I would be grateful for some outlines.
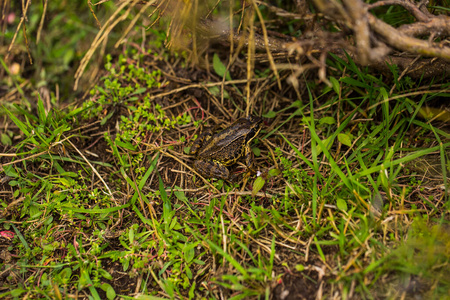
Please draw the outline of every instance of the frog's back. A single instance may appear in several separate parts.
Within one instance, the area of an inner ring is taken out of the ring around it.
[[[203,158],[215,160],[227,165],[233,164],[235,162],[242,156],[244,149],[243,145],[245,144],[245,136],[234,136],[233,138],[225,137],[220,134],[218,136],[214,136],[210,141],[198,155]]]

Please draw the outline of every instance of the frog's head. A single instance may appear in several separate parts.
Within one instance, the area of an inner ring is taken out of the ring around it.
[[[244,118],[246,121],[248,129],[248,132],[246,137],[246,141],[247,143],[254,139],[259,133],[261,129],[262,125],[262,120],[260,117],[249,115],[248,117]]]

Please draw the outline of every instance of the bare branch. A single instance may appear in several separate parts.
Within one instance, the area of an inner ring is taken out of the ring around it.
[[[450,47],[444,47],[441,45],[418,39],[408,36],[391,26],[378,19],[372,15],[368,15],[369,23],[373,30],[385,39],[389,45],[397,49],[426,56],[440,57],[450,61]]]
[[[357,0],[343,0],[345,5],[353,22],[353,29],[355,33],[355,37],[357,46],[357,50],[360,61],[364,66],[369,62],[370,56],[370,39],[369,28],[366,15],[367,15],[367,9],[363,5],[363,3]]]
[[[379,1],[375,3],[371,4],[367,6],[369,10],[375,8],[383,6],[392,5],[399,5],[403,7],[411,13],[418,21],[425,22],[429,21],[430,19],[434,17],[433,15],[428,12],[424,12],[419,9],[419,7],[418,7],[411,2],[403,0],[386,0],[384,1]]]
[[[436,37],[444,37],[450,35],[450,18],[443,16],[436,16],[426,22],[418,22],[416,23],[403,25],[398,28],[399,31],[406,35],[411,36],[424,36],[432,34]]]
[[[443,15],[439,16],[435,16],[406,0],[389,0],[381,1],[371,5],[366,5],[360,0],[344,0],[345,8],[340,5],[337,1],[327,0],[314,0],[315,5],[327,16],[338,22],[342,22],[346,26],[354,31],[358,52],[358,60],[363,64],[367,63],[369,58],[373,61],[377,61],[383,57],[383,52],[387,54],[385,46],[379,49],[378,55],[373,53],[368,42],[368,34],[370,31],[366,27],[368,23],[372,31],[378,35],[386,44],[386,46],[411,53],[427,56],[439,57],[450,61],[450,48],[442,43],[436,43],[415,38],[413,37],[429,34],[431,38],[437,36],[445,36],[449,35],[450,29],[450,18]],[[368,9],[374,8],[383,5],[400,5],[404,7],[414,15],[421,22],[408,25],[404,25],[397,29],[380,20],[371,14],[367,13]],[[376,34],[371,40],[375,42],[378,40]]]

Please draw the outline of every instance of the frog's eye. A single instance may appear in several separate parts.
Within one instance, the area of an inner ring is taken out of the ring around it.
[[[256,116],[250,115],[246,118],[252,123],[257,123],[261,122],[261,118],[260,118]]]

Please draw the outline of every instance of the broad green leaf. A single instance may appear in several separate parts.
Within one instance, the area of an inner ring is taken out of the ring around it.
[[[19,175],[16,171],[13,165],[8,165],[3,168],[3,170],[7,176],[15,178],[19,177]],[[8,183],[12,186],[14,186],[10,183],[12,182]]]
[[[267,112],[268,113],[261,115],[265,118],[272,118],[276,117],[276,112],[272,111],[271,111]]]
[[[108,299],[115,299],[116,297],[116,293],[114,289],[111,285],[109,285],[106,291],[106,295]]]
[[[8,146],[12,145],[12,141],[10,137],[6,133],[2,133],[1,136],[1,143],[4,145],[10,145]]]
[[[258,147],[254,147],[253,149],[252,147],[252,153],[253,151],[254,155],[259,157],[261,155],[261,151]]]
[[[11,296],[15,297],[19,297],[22,294],[27,291],[27,290],[19,288],[17,289],[15,289],[11,291]]]
[[[79,279],[78,280],[78,290],[82,290],[84,288],[89,284],[90,280],[89,276],[88,276],[86,271],[85,270],[81,270]]]
[[[136,147],[132,145],[132,144],[128,142],[124,142],[119,140],[116,140],[115,142],[117,146],[133,151],[136,151]]]
[[[102,125],[102,126],[112,117],[115,112],[113,109],[108,115],[101,120],[100,125]]]
[[[333,136],[331,136],[323,140],[322,141],[323,144],[326,148],[328,150],[330,149],[333,143]],[[317,155],[319,155],[323,150],[320,144],[317,144]]]
[[[103,283],[101,286],[101,289],[106,292],[106,295],[108,299],[115,299],[116,295],[115,291],[114,290],[111,285],[107,283]]]
[[[295,269],[300,272],[305,270],[305,269],[304,265],[300,264],[296,264],[298,265],[295,265]]]
[[[213,86],[208,88],[212,95],[213,95],[217,97],[221,95],[221,88],[217,86]],[[230,97],[230,96],[226,89],[223,89],[223,96],[225,99],[229,99]]]
[[[130,95],[132,95],[141,94],[147,91],[147,88],[146,87],[142,87],[137,89]]]
[[[319,120],[319,124],[325,124],[332,125],[336,123],[336,121],[334,117],[324,117]]]
[[[254,196],[261,190],[265,183],[265,180],[260,176],[254,181],[253,185],[252,194]]]
[[[188,244],[185,244],[183,251],[184,255],[184,256],[186,263],[189,263],[194,259],[195,255],[195,247],[196,247],[198,243],[192,243]]]
[[[268,171],[269,178],[271,177],[275,177],[277,176],[282,172],[278,169],[272,169]]]
[[[194,292],[196,289],[196,283],[194,280],[192,283],[191,289],[190,287],[188,294],[189,295],[189,299],[194,299],[195,296]]]
[[[125,271],[125,273],[128,269],[130,262],[130,258],[123,260],[122,263],[123,271]]]
[[[302,124],[310,123],[313,119],[312,120],[311,116],[304,116],[306,117],[302,117],[301,125]]]
[[[58,183],[58,182],[67,187],[73,186],[72,185],[73,183],[65,178],[55,178],[54,181],[54,183]]]
[[[105,270],[103,269],[98,269],[100,275],[105,278],[109,280],[113,280],[113,278],[111,274]]]
[[[173,229],[177,230],[178,229],[181,227],[177,221],[178,217],[177,219],[177,215],[176,217],[175,215],[171,221],[169,228],[170,229],[172,230]]]
[[[341,198],[338,198],[336,203],[338,208],[339,209],[343,211],[347,211],[348,207],[347,208],[347,204],[345,200]]]
[[[218,75],[221,77],[222,77],[226,74],[225,78],[229,81],[231,80],[231,77],[225,66],[221,61],[216,52],[213,57],[213,67],[217,75]]]
[[[349,135],[344,133],[340,133],[339,132],[338,137],[339,142],[349,147],[351,147],[352,143],[352,137]]]
[[[184,192],[182,191],[180,191],[176,189],[175,188],[174,193],[177,198],[178,199],[182,201],[186,201],[188,200]]]
[[[59,275],[61,279],[62,283],[67,284],[70,280],[72,273],[72,269],[70,268],[64,268],[59,274]]]
[[[336,94],[339,94],[340,89],[340,85],[338,80],[336,78],[332,77],[330,77],[330,81],[332,85],[332,87]]]
[[[133,244],[134,240],[134,232],[133,228],[130,228],[129,233],[129,238],[130,244]]]

